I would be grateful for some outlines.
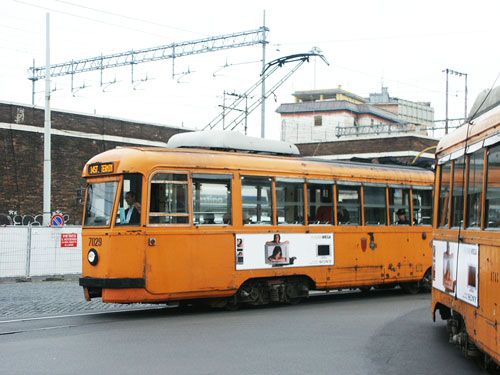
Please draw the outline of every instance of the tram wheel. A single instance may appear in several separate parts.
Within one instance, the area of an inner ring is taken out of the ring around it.
[[[357,288],[361,291],[361,293],[365,294],[369,292],[372,288],[371,286],[361,286]]]
[[[421,289],[427,292],[431,291],[432,287],[432,282],[431,269],[428,269],[425,273],[421,281]]]
[[[226,303],[224,307],[226,311],[236,311],[238,310],[240,306],[235,297],[234,295],[233,297],[226,298]]]

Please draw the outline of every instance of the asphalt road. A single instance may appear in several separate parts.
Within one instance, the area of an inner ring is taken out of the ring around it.
[[[485,374],[475,362],[464,358],[459,350],[447,342],[446,324],[442,321],[432,322],[430,310],[430,294],[406,295],[398,290],[372,292],[367,295],[356,293],[316,296],[297,306],[275,306],[260,308],[248,308],[233,312],[202,308],[159,308],[130,311],[117,311],[131,306],[104,305],[97,301],[91,303],[85,302],[76,283],[61,282],[55,283],[0,284],[0,374],[167,374],[423,374]],[[17,304],[9,306],[21,312],[8,314],[4,310],[4,296],[15,294],[12,289],[18,292]],[[23,294],[21,290],[37,288],[37,293]],[[52,295],[42,307],[43,295]],[[30,297],[36,299],[30,310]]]

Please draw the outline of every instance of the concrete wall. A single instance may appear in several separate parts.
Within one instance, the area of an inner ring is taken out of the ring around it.
[[[0,228],[0,278],[21,278],[42,277],[73,274],[81,274],[82,268],[82,246],[81,227],[73,226],[53,227],[7,226]]]

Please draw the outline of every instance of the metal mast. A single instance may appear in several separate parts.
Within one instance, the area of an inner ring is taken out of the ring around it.
[[[133,50],[121,53],[100,56],[51,65],[50,70],[51,77],[55,77],[99,70],[101,71],[105,69],[156,61],[167,59],[174,59],[180,57],[217,51],[255,45],[260,43],[265,45],[266,32],[270,30],[263,25],[259,29],[211,37],[138,50]],[[46,67],[37,67],[33,66],[28,69],[30,76],[28,79],[33,81],[33,87],[36,80],[45,78],[46,74]]]
[[[223,121],[223,130],[229,129],[233,130],[240,125],[247,116],[261,104],[262,104],[266,97],[272,94],[297,70],[306,62],[309,62],[310,57],[315,56],[321,57],[324,62],[329,65],[324,56],[317,53],[306,53],[304,54],[298,54],[281,57],[266,64],[261,75],[261,79],[260,79],[242,94],[237,96],[235,100],[225,108],[230,110],[226,112],[225,110],[205,126],[202,130],[212,129]],[[237,107],[247,98],[252,97],[252,92],[257,89],[259,85],[271,76],[279,68],[290,62],[298,62],[295,66],[280,80],[255,101],[248,106],[245,106],[245,111],[238,110]],[[233,120],[228,123],[225,121],[229,112],[234,110],[240,112]]]
[[[46,59],[45,92],[45,110],[44,133],[44,157],[43,190],[43,226],[50,226],[51,212],[51,123],[50,100],[50,95],[51,91],[50,84],[50,80],[51,76],[50,71],[50,16],[48,12],[46,15]]]

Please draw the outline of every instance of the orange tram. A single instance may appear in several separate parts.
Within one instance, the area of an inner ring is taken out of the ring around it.
[[[434,201],[434,227],[432,288],[432,311],[434,321],[437,310],[446,321],[451,342],[461,347],[466,356],[479,358],[484,361],[485,366],[498,370],[500,365],[500,331],[498,327],[500,311],[500,102],[500,89],[484,92],[477,98],[468,121],[454,132],[443,138],[438,145],[436,156],[437,164],[435,191],[440,197]]]
[[[83,176],[87,181],[87,186],[83,224],[83,268],[80,282],[87,300],[101,296],[104,302],[123,303],[164,303],[173,304],[205,300],[215,306],[233,308],[241,304],[296,303],[312,290],[321,290],[401,286],[413,294],[425,287],[430,289],[432,261],[432,205],[433,173],[420,168],[312,160],[283,154],[282,147],[277,147],[274,155],[254,154],[245,148],[268,150],[284,143],[231,134],[240,152],[217,151],[197,148],[163,148],[129,147],[112,149],[94,157],[84,166]],[[202,134],[202,140],[219,140],[223,135]],[[286,153],[297,154],[295,145],[285,144]],[[191,135],[178,135],[182,139]]]

